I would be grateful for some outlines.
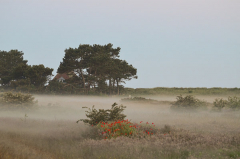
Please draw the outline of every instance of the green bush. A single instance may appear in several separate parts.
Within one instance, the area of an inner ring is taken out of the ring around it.
[[[35,98],[30,94],[14,93],[10,92],[6,92],[2,94],[1,93],[0,100],[0,105],[1,107],[16,108],[31,108],[37,104],[37,101],[34,101]]]
[[[106,122],[122,120],[127,116],[123,114],[122,113],[126,107],[127,106],[120,105],[119,107],[117,103],[114,103],[111,109],[103,110],[105,109],[100,109],[98,110],[94,108],[94,105],[91,110],[89,107],[87,112],[86,110],[86,116],[91,119],[81,119],[76,122],[78,123],[80,121],[84,121],[82,122],[92,125],[96,125],[101,122]],[[82,108],[86,108],[88,107],[84,107]]]
[[[227,106],[228,102],[227,100],[221,99],[215,99],[215,101],[213,103],[213,110],[221,111],[222,109],[223,108]]]
[[[177,101],[174,102],[171,107],[173,109],[180,109],[178,110],[185,109],[190,109],[194,110],[192,109],[202,108],[206,108],[207,104],[206,102],[198,99],[191,95],[188,95],[184,97],[182,95],[178,95],[180,96],[177,96]]]
[[[234,110],[239,110],[240,108],[240,98],[235,96],[233,97],[228,97],[227,104],[228,107]]]

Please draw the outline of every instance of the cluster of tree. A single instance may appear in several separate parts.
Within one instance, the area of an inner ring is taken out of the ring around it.
[[[59,73],[72,74],[72,77],[66,80],[66,83],[61,83],[56,80],[51,80],[53,69],[46,67],[43,65],[27,65],[28,61],[23,59],[24,53],[18,50],[0,51],[0,86],[7,88],[13,88],[24,91],[34,92],[34,91],[46,93],[59,93],[66,94],[64,93],[85,94],[92,93],[119,94],[123,87],[122,83],[133,78],[136,78],[137,69],[135,68],[124,60],[119,59],[120,48],[113,48],[113,44],[101,45],[88,45],[81,45],[77,48],[70,48],[65,50],[65,55],[57,71]]]
[[[119,90],[123,87],[120,83],[125,83],[126,80],[130,80],[133,78],[137,78],[136,74],[138,70],[124,60],[119,59],[120,47],[114,48],[112,44],[108,43],[110,44],[104,45],[81,45],[77,48],[70,48],[65,50],[65,55],[57,71],[59,73],[73,72],[76,76],[66,81],[72,84],[76,87],[82,88],[87,94],[91,89],[100,93],[115,94],[119,94]]]
[[[21,86],[30,86],[32,85],[36,87],[43,87],[51,78],[53,69],[51,68],[46,67],[43,65],[32,65],[32,66],[27,64],[28,61],[23,59],[23,52],[16,50],[10,50],[9,52],[5,51],[0,51],[0,82],[1,86],[6,87],[15,88]]]

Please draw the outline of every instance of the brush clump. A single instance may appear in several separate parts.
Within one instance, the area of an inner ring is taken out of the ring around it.
[[[221,99],[223,98],[219,99],[220,98],[216,99],[215,100],[213,103],[214,107],[213,105],[213,110],[221,111],[223,108],[227,108],[231,110],[240,110],[240,98],[235,96],[233,97],[229,96],[227,100]]]
[[[171,109],[176,110],[195,110],[200,108],[204,108],[204,107],[206,108],[208,104],[205,101],[198,99],[191,95],[188,95],[184,97],[182,95],[178,95],[180,96],[177,96],[177,101],[176,101],[172,104]]]
[[[0,100],[0,107],[5,108],[27,108],[27,109],[35,107],[37,105],[38,101],[34,101],[35,98],[31,94],[15,93],[10,92],[6,92],[2,94],[1,93]]]
[[[91,109],[87,107],[82,107],[84,108],[88,108],[88,111],[86,111],[86,116],[90,119],[81,119],[76,122],[82,121],[87,124],[92,125],[96,125],[101,122],[107,122],[111,121],[124,120],[124,118],[127,116],[123,114],[122,113],[126,107],[127,106],[120,105],[119,107],[117,103],[114,103],[111,109],[105,109],[107,110],[101,109],[98,110],[93,107],[95,106],[92,106],[92,109]]]

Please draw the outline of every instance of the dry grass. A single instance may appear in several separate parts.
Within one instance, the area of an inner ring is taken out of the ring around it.
[[[5,111],[0,112],[0,159],[11,158],[45,158],[75,158],[134,158],[227,158],[239,158],[240,154],[240,112],[214,112],[206,111],[194,113],[183,113],[171,112],[168,105],[154,105],[128,104],[126,110],[127,118],[137,123],[141,121],[147,122],[154,122],[158,129],[154,135],[143,139],[135,138],[121,137],[109,140],[96,140],[95,129],[87,126],[82,123],[76,124],[76,121],[81,118],[85,118],[84,111],[81,106],[92,106],[94,102],[97,108],[108,108],[114,102],[118,102],[121,98],[67,97],[48,97],[40,96],[36,97],[39,101],[39,105],[48,105],[49,102],[54,103],[59,102],[54,106],[42,106],[37,110],[25,112],[26,111]],[[164,128],[165,123],[171,126]],[[26,113],[28,117],[23,117]]]

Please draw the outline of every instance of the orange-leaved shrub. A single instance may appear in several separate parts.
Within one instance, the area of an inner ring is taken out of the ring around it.
[[[151,124],[147,122],[144,126],[141,120],[140,124],[133,123],[131,122],[127,119],[128,120],[120,120],[112,122],[101,122],[96,126],[98,127],[100,131],[100,136],[101,134],[102,138],[107,139],[116,138],[120,136],[132,137],[145,138],[146,136],[150,136],[154,134],[157,131],[155,127],[154,123]]]
[[[102,138],[107,139],[115,138],[120,136],[133,137],[145,138],[146,136],[150,136],[154,134],[156,131],[154,123],[149,123],[147,122],[144,126],[142,121],[138,124],[131,122],[128,119],[126,120],[123,119],[127,116],[123,114],[122,113],[126,107],[122,105],[118,106],[117,103],[114,103],[111,109],[107,109],[107,110],[102,109],[96,110],[93,105],[92,109],[88,108],[88,111],[86,111],[86,116],[90,119],[81,119],[76,122],[82,121],[92,127],[93,133],[91,130],[91,134],[86,135],[91,136],[96,139]],[[82,108],[86,108],[88,107],[84,107]]]

